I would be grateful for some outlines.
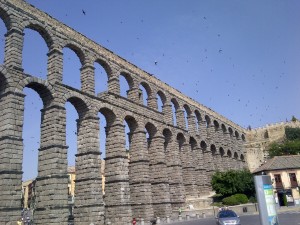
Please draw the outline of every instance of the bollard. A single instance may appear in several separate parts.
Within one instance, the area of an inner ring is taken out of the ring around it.
[[[156,224],[160,224],[160,217],[157,217],[156,222]]]
[[[197,213],[196,216],[197,220],[198,219],[200,218],[200,214]]]
[[[141,225],[146,225],[144,223],[144,219],[141,218]]]
[[[166,218],[166,222],[169,223],[170,223],[170,219],[168,215]]]
[[[189,220],[190,219],[190,215],[186,215],[186,220]]]
[[[202,213],[202,218],[206,218],[205,212]]]
[[[182,221],[182,216],[180,214],[178,217],[179,222],[180,221]]]

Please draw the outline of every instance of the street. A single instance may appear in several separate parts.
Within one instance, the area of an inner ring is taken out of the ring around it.
[[[294,212],[287,212],[279,214],[279,221],[280,225],[300,225],[300,212],[292,211]],[[184,222],[172,223],[172,225],[216,225],[215,219],[211,218],[205,218],[207,219],[202,219],[190,221],[189,222],[185,221]],[[244,216],[240,216],[242,225],[260,225],[259,215],[242,215]]]

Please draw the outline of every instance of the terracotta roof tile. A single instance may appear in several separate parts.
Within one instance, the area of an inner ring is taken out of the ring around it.
[[[260,167],[253,171],[253,173],[256,173],[264,171],[268,171],[286,169],[291,169],[300,168],[300,155],[290,155],[286,156],[275,156],[274,158],[270,159]]]

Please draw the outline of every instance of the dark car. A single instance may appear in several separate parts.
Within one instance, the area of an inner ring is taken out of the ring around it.
[[[230,210],[222,210],[217,214],[216,221],[217,225],[241,225],[240,219],[234,211]]]

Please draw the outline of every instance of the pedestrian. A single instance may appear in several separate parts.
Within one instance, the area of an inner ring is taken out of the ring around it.
[[[133,217],[132,224],[135,225],[136,225],[137,222],[135,217],[134,219]]]
[[[179,207],[179,211],[178,209],[179,213],[180,216],[182,212],[182,211],[181,207]]]

